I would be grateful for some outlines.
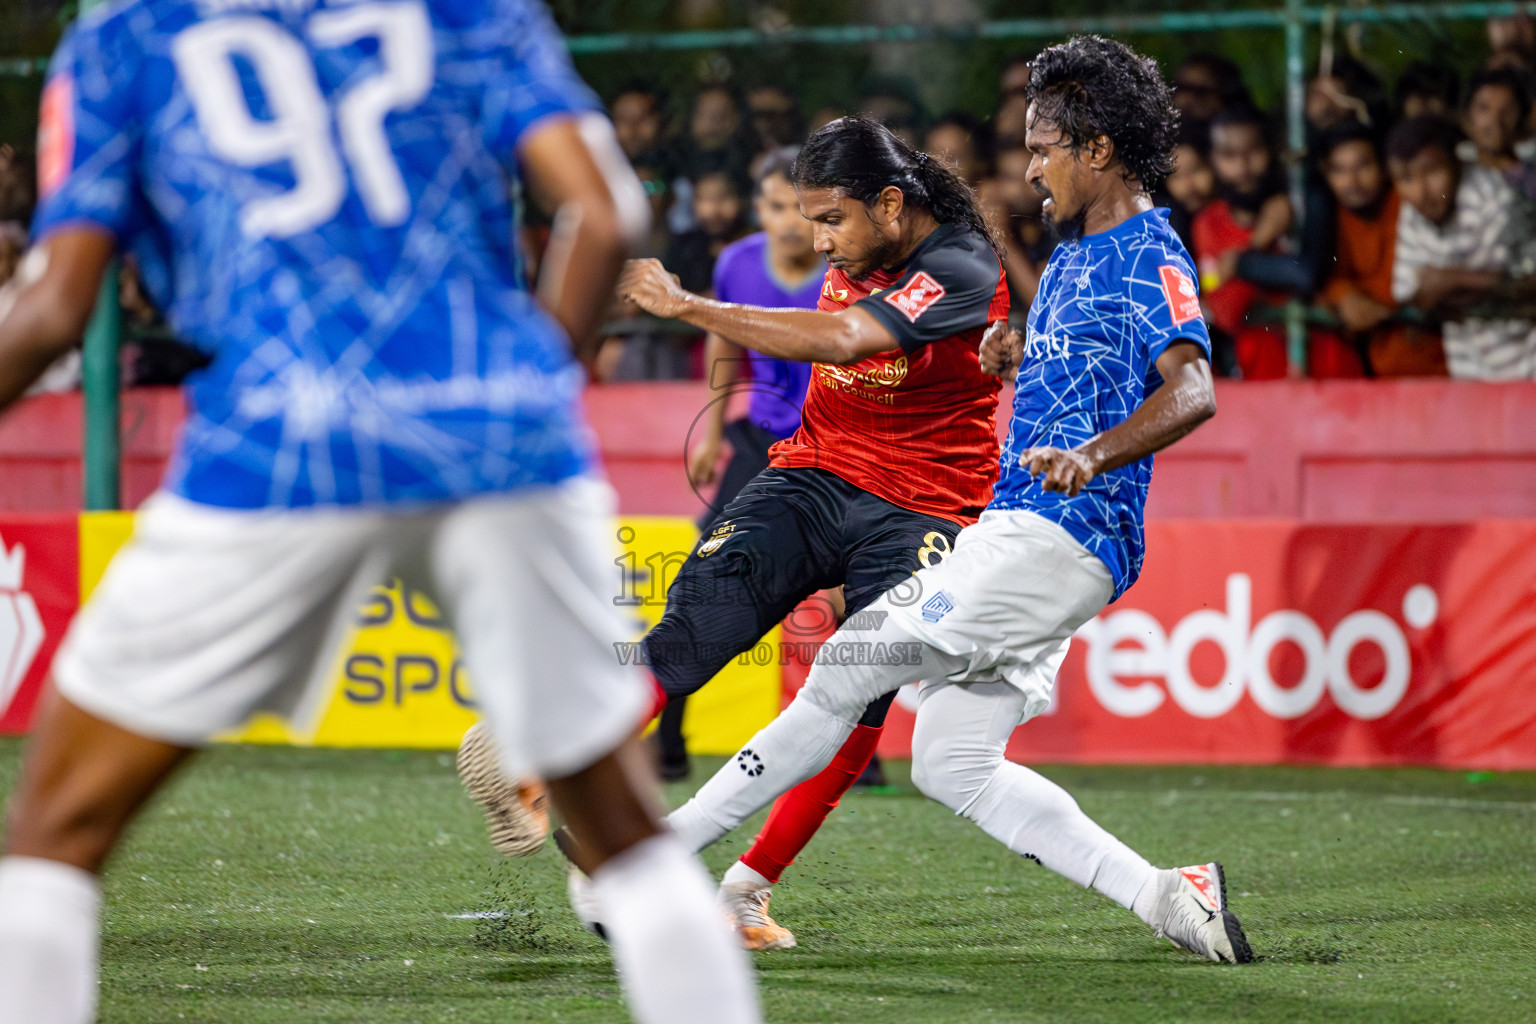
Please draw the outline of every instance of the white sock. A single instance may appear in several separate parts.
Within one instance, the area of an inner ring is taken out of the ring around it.
[[[755,888],[771,888],[773,884],[763,875],[740,860],[737,860],[727,871],[721,880],[721,884],[751,883]]]
[[[1132,911],[1142,920],[1149,925],[1153,924],[1152,917],[1156,909],[1156,901],[1160,886],[1159,876],[1164,872],[1154,867],[1136,894],[1131,905]]]
[[[963,814],[1017,853],[1034,857],[1045,867],[1083,886],[1093,888],[1130,909],[1138,892],[1156,870],[1144,859],[1088,817],[1064,789],[1035,772],[1011,762],[1003,762]]]
[[[695,796],[668,817],[668,824],[695,853],[714,842],[789,789],[825,769],[851,733],[858,717],[848,722],[808,700],[798,697],[772,722],[761,730],[697,792]]]
[[[99,881],[90,872],[55,861],[28,857],[0,858],[0,1024],[87,1024],[93,1019],[97,998],[100,895]]]
[[[753,1024],[761,1020],[750,963],[716,904],[710,877],[674,836],[664,833],[641,842],[601,865],[591,877],[619,974],[633,1017],[643,1024]]]

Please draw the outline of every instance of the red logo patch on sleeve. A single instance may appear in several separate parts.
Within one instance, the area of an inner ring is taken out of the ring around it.
[[[39,123],[37,169],[39,190],[43,198],[51,196],[64,182],[72,169],[74,155],[73,94],[73,79],[67,74],[59,74],[49,81],[42,95]]]
[[[1178,326],[1202,316],[1198,292],[1192,280],[1180,269],[1171,265],[1163,265],[1159,269],[1162,286],[1174,326]]]
[[[904,314],[910,322],[915,322],[928,309],[946,295],[945,289],[926,272],[919,271],[902,288],[884,295],[884,301],[894,306]]]

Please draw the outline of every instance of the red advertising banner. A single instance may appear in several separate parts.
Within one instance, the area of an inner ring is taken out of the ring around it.
[[[78,534],[77,520],[72,516],[40,516],[33,518],[17,516],[0,524],[0,734],[22,732],[29,726],[36,700],[52,658],[79,601]]]
[[[1500,770],[1536,769],[1536,523],[1524,520],[1429,526],[1326,526],[1289,522],[1183,521],[1148,524],[1148,560],[1139,584],[1080,631],[1058,680],[1054,709],[1015,732],[1009,756],[1027,762],[1416,764]],[[881,752],[905,757],[910,748],[913,699],[909,689],[893,709]]]

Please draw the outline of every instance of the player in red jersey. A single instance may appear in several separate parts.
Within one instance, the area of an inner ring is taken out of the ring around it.
[[[643,642],[646,660],[668,697],[693,693],[816,591],[842,584],[849,615],[946,555],[959,528],[973,522],[990,499],[998,452],[994,423],[999,383],[981,372],[976,351],[987,325],[1007,319],[1008,293],[1000,261],[971,191],[949,169],[908,147],[874,121],[845,117],[810,136],[791,172],[803,214],[814,224],[814,246],[830,263],[818,310],[770,309],[712,301],[683,291],[657,261],[632,261],[620,283],[619,292],[658,316],[679,318],[767,356],[815,362],[798,432],[770,449],[771,463],[726,508],[677,574],[664,617]],[[721,894],[750,948],[784,948],[795,940],[765,912],[771,887],[870,761],[893,694],[874,701],[830,767],[780,799],[753,846],[725,876]],[[901,651],[871,652],[873,659],[905,657]]]

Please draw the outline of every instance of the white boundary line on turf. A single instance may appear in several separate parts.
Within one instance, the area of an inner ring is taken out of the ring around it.
[[[1536,801],[1511,801],[1369,793],[1346,791],[1284,792],[1207,789],[1202,787],[1154,791],[1097,790],[1101,795],[1142,799],[1170,794],[1203,798],[1220,797],[1267,802],[1299,802],[1324,799],[1377,801],[1383,803],[1451,809],[1511,811],[1536,811]]]

